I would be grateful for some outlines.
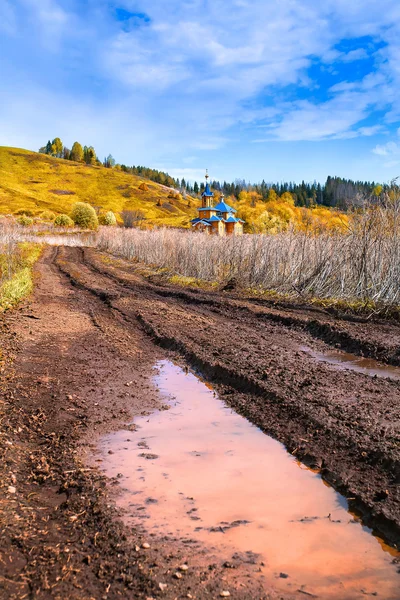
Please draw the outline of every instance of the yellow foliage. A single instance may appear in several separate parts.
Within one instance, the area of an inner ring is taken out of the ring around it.
[[[78,201],[88,203],[100,210],[111,211],[118,216],[123,210],[140,210],[145,214],[147,225],[189,227],[189,220],[197,216],[198,199],[190,198],[192,206],[188,207],[188,198],[185,200],[178,196],[174,203],[174,213],[163,207],[171,190],[151,181],[146,181],[147,190],[138,190],[139,185],[143,182],[143,178],[114,169],[108,169],[95,165],[87,165],[83,163],[65,160],[21,149],[0,147],[0,214],[22,214],[38,216],[44,211],[51,211],[58,214],[69,214],[74,204]]]
[[[321,206],[310,208],[295,207],[294,198],[289,192],[285,192],[279,197],[272,188],[269,192],[267,200],[263,201],[261,195],[253,191],[242,191],[237,202],[231,200],[227,201],[237,209],[237,216],[245,221],[244,230],[249,233],[275,233],[286,230],[290,226],[297,230],[308,231],[318,233],[325,231],[345,231],[348,225],[348,219],[347,214]]]

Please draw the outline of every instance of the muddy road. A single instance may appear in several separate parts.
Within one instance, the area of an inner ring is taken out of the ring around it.
[[[320,473],[323,479],[346,497],[350,510],[392,546],[400,543],[400,327],[397,323],[339,315],[307,306],[271,302],[243,297],[234,291],[212,292],[179,289],[156,278],[143,278],[130,263],[86,248],[47,248],[38,266],[36,291],[28,303],[2,321],[0,440],[2,483],[0,502],[1,537],[0,544],[0,594],[7,598],[219,598],[227,590],[233,598],[300,598],[312,594],[299,586],[284,592],[267,573],[264,578],[254,576],[265,564],[239,555],[234,565],[230,556],[213,558],[205,540],[183,540],[178,536],[150,535],[145,520],[127,521],[115,506],[122,485],[118,474],[110,480],[96,466],[105,463],[99,455],[99,439],[113,432],[134,430],[133,417],[147,418],[165,402],[154,382],[153,366],[165,359],[200,373],[226,405],[283,444],[293,456]]]

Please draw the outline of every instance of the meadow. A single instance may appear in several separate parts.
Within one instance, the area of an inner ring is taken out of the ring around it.
[[[92,205],[98,210],[113,211],[118,217],[122,211],[140,211],[145,222],[150,226],[159,225],[181,227],[188,227],[190,219],[196,216],[195,208],[198,201],[189,197],[185,198],[170,188],[118,170],[60,159],[21,149],[0,147],[0,214],[26,214],[38,218],[44,211],[69,214],[74,204],[79,201],[86,202]]]
[[[289,297],[345,303],[374,309],[400,305],[400,192],[395,184],[378,198],[370,198],[356,209],[342,212],[322,206],[300,207],[295,205],[293,196],[286,192],[278,196],[272,188],[264,201],[256,191],[247,190],[227,199],[246,222],[244,236],[223,238],[198,234],[190,230],[190,220],[196,214],[199,198],[184,198],[175,190],[116,169],[73,162],[19,149],[0,148],[0,213],[12,215],[0,219],[0,282],[3,307],[14,304],[31,290],[30,271],[41,244],[93,245],[104,251],[169,272],[171,281],[182,284],[198,282],[216,286],[232,281],[241,288],[258,293],[275,293]],[[43,215],[69,213],[77,201],[90,203],[101,216],[102,211],[113,211],[121,226],[123,213],[139,214],[143,217],[128,228],[117,226],[102,227],[96,232],[82,234],[79,227],[58,227]],[[10,280],[19,291],[9,292]],[[32,216],[23,224],[23,214]],[[220,197],[216,190],[215,201]]]

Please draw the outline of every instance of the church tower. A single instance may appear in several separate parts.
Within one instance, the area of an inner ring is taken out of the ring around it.
[[[208,173],[208,169],[207,168],[205,177],[206,181],[206,184],[204,192],[202,194],[202,208],[205,208],[212,207],[213,203],[213,199],[214,195],[211,191],[208,181],[209,177]]]

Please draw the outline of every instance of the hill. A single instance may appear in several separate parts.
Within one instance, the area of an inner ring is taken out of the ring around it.
[[[124,210],[141,210],[150,224],[173,226],[188,226],[190,219],[196,216],[197,198],[170,198],[171,189],[140,177],[112,169],[69,161],[17,148],[0,147],[0,214],[13,214],[29,211],[35,216],[47,209],[57,213],[69,213],[74,203],[78,201],[88,202],[97,208],[111,210],[117,215]],[[147,189],[138,188],[145,182]]]

